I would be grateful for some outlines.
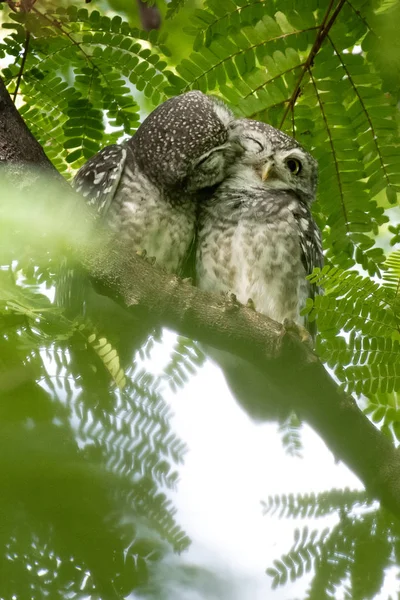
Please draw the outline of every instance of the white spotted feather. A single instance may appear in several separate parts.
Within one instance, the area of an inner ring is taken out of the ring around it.
[[[227,165],[234,157],[229,142],[228,125],[233,118],[232,114],[222,102],[214,100],[198,91],[193,91],[171,99],[165,102],[148,116],[133,137],[123,144],[110,146],[100,151],[81,168],[74,181],[74,188],[84,195],[89,205],[94,207],[97,213],[122,242],[126,242],[131,251],[144,250],[151,256],[155,256],[158,264],[171,272],[179,272],[191,247],[195,231],[197,192],[203,188],[218,184],[225,175]]]

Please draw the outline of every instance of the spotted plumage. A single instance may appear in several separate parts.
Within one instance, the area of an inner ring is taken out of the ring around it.
[[[236,120],[229,125],[231,143],[241,149],[241,154],[234,164],[229,167],[226,179],[219,185],[214,194],[199,206],[198,243],[196,262],[197,282],[201,289],[216,292],[231,292],[244,304],[251,298],[256,310],[280,322],[289,319],[301,325],[305,323],[300,313],[307,298],[316,294],[318,290],[306,280],[306,275],[312,272],[314,266],[322,266],[323,257],[319,230],[309,209],[316,195],[317,179],[317,163],[294,139],[266,124],[248,120]],[[249,415],[258,420],[283,416],[278,390],[272,388],[266,377],[251,365],[224,352],[208,349],[208,353],[219,363],[234,394]],[[313,324],[306,324],[313,334]]]
[[[199,217],[197,263],[197,277],[200,288],[210,291],[229,291],[236,294],[239,301],[246,303],[249,298],[253,300],[256,310],[280,322],[287,318],[302,324],[300,313],[307,297],[314,295],[316,290],[306,281],[305,276],[322,263],[322,251],[319,231],[311,215],[310,206],[315,197],[317,181],[317,165],[314,159],[294,140],[282,132],[259,122],[242,120],[231,123],[232,141],[242,147],[242,155],[229,170],[227,178],[222,182],[213,196],[199,206]],[[296,174],[289,169],[299,170]]]
[[[123,144],[106,147],[87,162],[76,175],[74,182],[75,189],[86,197],[89,205],[93,207],[110,228],[132,251],[146,250],[149,255],[155,256],[159,265],[172,272],[179,272],[194,236],[196,194],[198,190],[219,183],[224,178],[226,165],[234,158],[228,139],[228,124],[233,118],[229,110],[221,103],[197,91],[172,98],[161,105],[147,117],[134,136]]]

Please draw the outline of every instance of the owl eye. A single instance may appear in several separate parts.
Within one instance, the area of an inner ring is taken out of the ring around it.
[[[264,146],[257,140],[253,138],[249,137],[245,137],[241,140],[241,144],[243,148],[247,151],[249,151],[255,153],[259,153],[263,151],[264,150]]]
[[[302,169],[302,165],[300,161],[294,158],[291,158],[287,159],[286,164],[288,168],[294,175],[298,175],[301,171]]]

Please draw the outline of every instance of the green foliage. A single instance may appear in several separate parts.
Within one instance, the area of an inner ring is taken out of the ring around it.
[[[294,581],[313,570],[313,576],[306,596],[307,600],[337,598],[337,588],[345,585],[347,593],[346,597],[354,599],[374,599],[382,588],[386,569],[397,563],[400,538],[400,531],[398,523],[392,521],[391,517],[366,498],[365,493],[347,490],[333,490],[319,494],[270,497],[264,506],[265,513],[273,514],[279,512],[279,517],[288,517],[305,519],[334,516],[336,523],[327,528],[310,530],[308,526],[295,530],[292,548],[278,560],[274,560],[274,566],[267,569],[267,573],[272,579],[273,588],[284,584],[289,580]]]
[[[123,390],[126,384],[126,380],[124,372],[120,365],[120,362],[117,350],[110,344],[106,338],[100,338],[92,331],[87,338],[88,342],[93,348],[102,361],[116,385]],[[84,325],[79,328],[80,331],[84,331],[88,327]]]
[[[311,320],[318,318],[319,335],[317,349],[320,356],[334,372],[347,391],[362,395],[368,400],[366,411],[375,423],[380,423],[386,433],[397,436],[399,432],[397,424],[400,419],[399,405],[394,399],[400,388],[399,284],[400,280],[400,251],[394,251],[387,259],[382,268],[382,279],[378,281],[354,271],[346,271],[333,267],[326,266],[322,270],[316,269],[309,279],[324,288],[324,295],[308,301],[305,311]]]
[[[301,437],[301,424],[298,418],[293,411],[279,426],[279,432],[281,435],[282,443],[288,455],[295,457],[301,457],[302,448]]]
[[[47,5],[43,10],[37,9],[30,13],[9,12],[10,21],[3,25],[12,31],[0,47],[0,56],[15,57],[2,74],[11,94],[19,93],[24,103],[21,113],[34,134],[42,143],[50,158],[59,170],[65,171],[71,164],[75,169],[102,147],[116,141],[124,134],[132,134],[139,121],[139,107],[132,94],[133,87],[151,100],[153,107],[166,98],[164,90],[169,72],[164,54],[163,36],[132,29],[117,16],[111,19],[94,10],[89,13],[86,9],[73,6],[58,8]],[[112,126],[112,132],[106,131],[106,125]]]
[[[163,377],[152,377],[133,364],[123,373],[119,351],[93,329],[88,322],[71,321],[51,303],[48,294],[52,293],[59,240],[60,214],[49,207],[55,196],[65,205],[71,200],[44,178],[31,187],[27,198],[2,178],[2,218],[0,252],[0,391],[1,468],[5,492],[0,501],[1,520],[0,543],[1,597],[56,598],[96,595],[106,598],[122,597],[146,584],[149,570],[171,551],[181,552],[190,542],[176,521],[174,506],[165,491],[176,488],[177,476],[176,465],[184,460],[185,446],[170,429],[170,411],[160,393]],[[74,218],[81,218],[74,206]],[[47,218],[41,219],[40,206]],[[72,213],[66,206],[65,215]]]
[[[276,515],[280,518],[318,518],[327,516],[339,511],[347,513],[352,509],[368,504],[365,492],[353,491],[347,488],[344,490],[332,490],[318,494],[313,493],[307,494],[295,494],[269,496],[267,500],[262,503],[264,514]]]
[[[185,0],[171,0],[171,1],[168,6],[167,15],[166,13],[166,18],[171,18],[175,16],[178,12],[184,5],[185,4]]]
[[[394,303],[396,312],[397,313],[399,309],[398,303],[400,299],[400,249],[391,253],[387,258],[385,265],[385,270],[383,274],[383,279],[385,286],[391,290],[392,303]]]
[[[205,357],[197,343],[179,335],[172,353],[170,362],[166,366],[164,370],[164,375],[167,379],[172,390],[176,391],[178,387],[182,387],[188,380],[192,376],[196,373],[197,369],[204,363]]]

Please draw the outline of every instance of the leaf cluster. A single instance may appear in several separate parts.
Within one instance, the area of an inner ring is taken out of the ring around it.
[[[306,519],[331,516],[336,523],[323,529],[319,528],[311,530],[306,524],[302,529],[296,528],[292,548],[266,570],[271,579],[273,587],[284,585],[288,580],[294,581],[302,577],[307,573],[314,572],[306,596],[307,600],[336,598],[338,588],[344,587],[346,591],[346,598],[359,599],[375,598],[383,587],[386,569],[398,564],[400,533],[398,523],[392,521],[391,517],[367,498],[364,492],[345,490],[330,490],[319,494],[279,496],[270,497],[264,505],[264,512],[271,514],[278,513],[280,517],[286,517]]]
[[[388,222],[400,188],[399,113],[400,72],[398,47],[389,45],[400,24],[398,5],[390,0],[308,0],[209,0],[193,13],[188,33],[194,39],[190,56],[172,59],[163,32],[144,32],[79,1],[64,6],[38,0],[28,12],[10,6],[2,8],[5,35],[0,45],[0,57],[6,65],[0,73],[28,125],[56,167],[68,176],[101,148],[135,132],[143,105],[151,108],[173,95],[197,88],[225,100],[238,116],[263,120],[291,134],[319,160],[320,172],[319,192],[313,210],[322,233],[328,266],[309,279],[325,289],[325,295],[308,302],[304,312],[317,321],[320,332],[317,351],[346,389],[364,397],[366,410],[387,434],[400,438],[399,395],[399,310],[400,252],[386,257],[378,236],[385,234],[393,246],[400,241],[399,225]],[[14,215],[6,214],[0,264],[0,377],[3,456],[14,456],[12,464],[2,459],[2,474],[9,490],[1,502],[0,561],[2,596],[32,598],[92,595],[120,597],[145,584],[152,561],[158,562],[170,547],[180,552],[190,542],[176,521],[166,489],[173,489],[177,480],[176,464],[183,460],[184,444],[169,430],[169,411],[159,391],[167,378],[173,390],[182,385],[204,359],[196,344],[180,339],[161,378],[151,376],[129,355],[129,367],[116,340],[88,320],[71,321],[49,302],[59,260],[53,237],[62,237],[60,222],[50,236],[45,217],[30,227],[46,233],[40,244],[29,236],[29,212],[19,211],[20,200],[16,199]],[[381,588],[383,569],[398,557],[398,531],[376,511],[350,516],[352,506],[363,501],[359,494],[347,492],[269,499],[265,510],[304,519],[335,514],[340,520],[331,531],[298,530],[292,549],[268,571],[276,586],[318,567],[308,598],[334,597],[336,586],[350,583],[351,598],[370,598]],[[281,427],[284,444],[293,455],[301,451],[297,421],[292,417]],[[174,18],[184,0],[171,0],[167,16]],[[22,572],[20,564],[34,566]]]
[[[346,390],[361,395],[367,400],[366,411],[371,417],[388,435],[397,437],[399,433],[399,406],[397,402],[397,394],[400,388],[400,365],[399,361],[400,339],[399,303],[400,275],[400,251],[393,251],[383,265],[381,280],[374,279],[351,270],[347,271],[327,266],[321,270],[315,269],[309,280],[324,288],[325,294],[308,301],[304,311],[311,320],[317,318],[320,333],[317,344],[317,350],[320,356],[333,371]]]
[[[140,369],[136,360],[126,369],[117,349],[87,321],[70,320],[50,301],[54,291],[56,256],[53,241],[57,239],[57,225],[51,220],[52,210],[46,211],[48,222],[37,223],[34,189],[28,199],[8,189],[8,202],[3,202],[3,223],[0,247],[0,386],[1,395],[0,422],[2,451],[1,468],[5,492],[0,502],[3,525],[0,529],[0,568],[4,576],[0,583],[0,596],[33,598],[96,595],[103,597],[122,597],[146,584],[151,568],[171,551],[181,552],[189,545],[189,539],[176,521],[174,504],[165,492],[175,489],[178,477],[177,466],[183,459],[186,447],[170,428],[170,410],[160,394],[165,375],[154,377]],[[13,209],[18,198],[23,217]],[[45,185],[51,197],[51,185]]]
[[[35,9],[30,13],[10,12],[8,21],[2,25],[10,31],[0,47],[0,56],[13,59],[1,74],[12,96],[21,97],[23,104],[21,111],[24,119],[34,134],[41,142],[50,159],[61,172],[68,171],[69,165],[76,168],[107,144],[113,143],[125,135],[132,135],[139,122],[139,106],[132,92],[141,93],[155,106],[166,98],[164,91],[168,72],[164,54],[167,50],[163,43],[163,36],[154,31],[148,33],[132,28],[118,16],[111,19],[95,10],[91,11],[72,5],[67,8],[53,6],[49,3],[43,10]]]

